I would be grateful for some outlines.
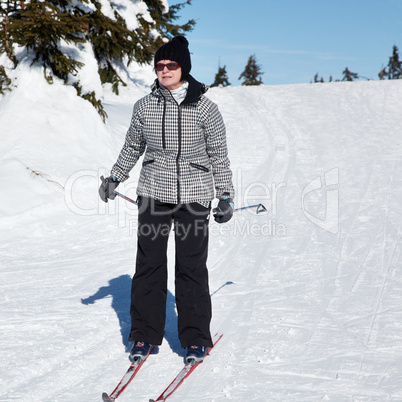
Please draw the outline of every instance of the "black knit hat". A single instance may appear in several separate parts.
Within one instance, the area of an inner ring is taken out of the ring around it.
[[[156,52],[154,58],[154,66],[161,60],[170,60],[179,63],[182,69],[182,79],[186,79],[191,71],[191,62],[190,53],[188,47],[189,44],[187,40],[184,36],[175,36],[171,41],[161,46]]]

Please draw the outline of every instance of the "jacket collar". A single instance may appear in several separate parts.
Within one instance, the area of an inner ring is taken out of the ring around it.
[[[189,75],[186,80],[189,84],[186,97],[180,105],[184,105],[192,103],[196,103],[202,95],[206,93],[209,88],[205,84],[201,83],[196,80],[190,75]],[[156,79],[151,87],[153,92],[159,91],[163,96],[163,92],[168,90],[163,90],[160,86],[158,80]]]

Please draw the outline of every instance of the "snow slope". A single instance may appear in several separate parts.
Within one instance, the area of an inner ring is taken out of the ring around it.
[[[401,277],[402,181],[402,116],[400,112],[402,81],[383,81],[210,89],[208,96],[218,104],[226,122],[238,206],[261,202],[269,209],[263,216],[238,211],[232,221],[220,226],[212,222],[209,262],[211,291],[214,311],[212,330],[225,333],[215,352],[177,392],[171,401],[402,401],[402,281]],[[90,104],[76,97],[73,90],[60,84],[46,85],[41,70],[29,68],[21,72],[18,89],[0,99],[0,155],[3,177],[0,206],[0,401],[98,401],[103,391],[111,392],[128,366],[129,291],[136,253],[136,208],[119,199],[106,205],[99,202],[97,195],[100,174],[107,174],[121,147],[135,100],[147,92],[147,87],[130,85],[119,98],[106,91],[108,122],[105,126]],[[160,394],[182,364],[183,351],[178,343],[173,291],[174,244],[169,247],[170,278],[165,341],[119,400],[145,401]],[[134,197],[138,167],[120,190]]]

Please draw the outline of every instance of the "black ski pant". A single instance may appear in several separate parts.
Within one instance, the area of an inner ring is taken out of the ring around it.
[[[155,345],[160,345],[163,339],[166,315],[167,283],[167,250],[169,234],[173,223],[175,243],[175,294],[178,317],[178,333],[182,348],[193,345],[204,346],[213,346],[209,327],[212,314],[211,301],[208,282],[208,273],[206,264],[208,251],[208,223],[210,208],[206,208],[199,203],[181,204],[175,204],[163,203],[153,199],[139,196],[138,230],[137,237],[138,243],[135,274],[132,281],[131,302],[131,330],[129,340],[146,342]]]

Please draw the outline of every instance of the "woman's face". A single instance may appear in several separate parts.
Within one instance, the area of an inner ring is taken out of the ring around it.
[[[178,88],[184,83],[181,81],[182,71],[181,67],[178,63],[168,60],[160,60],[155,66],[157,77],[160,84],[164,87],[169,90],[173,90]]]

